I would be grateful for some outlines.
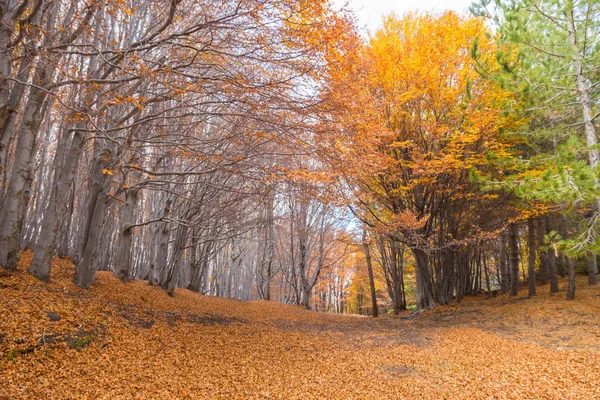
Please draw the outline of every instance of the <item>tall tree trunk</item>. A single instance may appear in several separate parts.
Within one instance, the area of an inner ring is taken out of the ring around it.
[[[306,245],[304,237],[300,234],[299,241],[299,255],[298,272],[300,283],[299,298],[297,298],[298,304],[303,306],[308,309],[310,309],[310,294],[309,283],[307,275],[307,263],[308,257]]]
[[[489,274],[489,269],[487,261],[485,252],[483,252],[483,258],[482,256],[484,271],[485,275],[486,289],[489,294],[491,291],[490,279]]]
[[[115,276],[125,283],[131,281],[131,269],[132,259],[131,252],[132,248],[133,234],[132,230],[135,229],[130,225],[134,224],[135,210],[138,194],[136,190],[129,189],[126,191],[125,204],[120,215],[121,219],[120,223],[121,239],[119,245],[119,250],[115,265]]]
[[[507,263],[506,238],[506,233],[503,229],[499,237],[499,266],[501,277],[501,287],[503,293],[508,293],[510,289],[510,278],[509,269]]]
[[[416,307],[418,311],[434,308],[435,306],[431,281],[429,270],[428,259],[427,253],[423,250],[419,249],[413,249],[413,253],[415,257],[416,291],[417,292]]]
[[[371,256],[370,252],[369,245],[366,241],[366,233],[363,233],[363,243],[368,274],[372,303],[372,317],[378,317],[378,310],[376,294],[374,279],[372,264]]]
[[[591,92],[593,85],[590,78],[585,74],[584,67],[584,59],[585,55],[580,48],[581,44],[577,36],[575,23],[574,10],[567,14],[567,21],[568,25],[567,30],[573,53],[573,71],[575,75],[579,93],[578,97],[582,112],[586,143],[588,147],[588,157],[590,167],[595,171],[600,161],[600,154],[598,147],[596,128],[594,121],[596,117],[594,111],[594,102],[592,98]],[[600,197],[596,201],[596,212],[600,212]],[[596,188],[600,185],[596,179]],[[583,44],[583,48],[587,47]]]
[[[518,229],[515,223],[511,223],[509,226],[510,257],[510,276],[511,282],[510,291],[510,295],[514,296],[518,295],[519,286],[520,282],[519,271],[519,261],[518,238]]]
[[[390,267],[392,271],[393,297],[392,298],[395,315],[399,315],[402,310],[405,309],[402,299],[401,275],[403,274],[400,261],[402,256],[401,252],[404,250],[400,248],[398,241],[391,240],[390,243],[391,248],[390,251]]]
[[[568,269],[568,285],[566,297],[567,300],[573,300],[575,297],[576,276],[575,265],[574,260],[570,257],[567,257]]]
[[[60,240],[56,251],[58,256],[64,258],[70,256],[70,251],[69,247],[72,224],[72,221],[74,217],[76,194],[77,176],[75,176],[72,183],[66,209],[64,215],[63,221],[59,222],[60,224],[59,231],[60,235],[59,236]]]
[[[0,265],[10,271],[15,270],[18,264],[20,256],[20,245],[23,210],[27,185],[30,180],[31,164],[36,136],[43,117],[42,111],[46,93],[38,89],[33,89],[29,100],[26,106],[14,156],[14,162],[5,197],[0,210],[0,225],[2,229],[0,233]]]
[[[95,278],[96,267],[95,263],[97,259],[98,248],[106,203],[112,182],[112,175],[108,174],[102,174],[104,180],[98,195],[94,197],[96,201],[92,210],[90,224],[85,248],[81,259],[77,264],[74,278],[74,282],[79,286],[83,288],[88,288],[93,282]]]
[[[24,95],[27,85],[22,83],[13,83],[12,89],[9,83],[9,79],[12,75],[12,66],[14,54],[10,54],[15,50],[9,47],[13,39],[14,30],[18,19],[24,13],[28,11],[28,2],[21,2],[21,7],[12,6],[12,10],[4,9],[6,5],[1,7],[0,13],[1,17],[0,28],[0,145],[0,182],[1,186],[0,193],[0,206],[2,205],[4,192],[6,185],[6,173],[8,149],[10,141],[14,136],[17,119],[17,110],[24,99]],[[16,77],[20,82],[28,82],[38,52],[37,48],[38,43],[26,41],[21,41],[22,47],[21,59]],[[35,15],[28,15],[32,26],[39,27],[47,7],[34,7]],[[37,28],[35,34],[40,34]]]
[[[596,256],[596,255],[592,253],[588,257],[587,261],[588,269],[588,284],[591,285],[599,285],[598,268]]]
[[[535,273],[536,253],[537,252],[536,247],[535,224],[534,218],[530,217],[528,220],[528,246],[529,250],[528,265],[528,293],[529,297],[536,295],[536,277]]]
[[[170,237],[171,225],[169,222],[161,222],[157,233],[158,235],[158,248],[153,264],[152,273],[151,271],[149,283],[156,284],[162,284],[164,273],[167,269],[168,251],[168,245]],[[170,201],[168,201],[168,206],[165,208],[170,208]]]
[[[44,214],[41,226],[40,234],[33,247],[34,256],[28,271],[38,279],[45,281],[49,281],[52,257],[56,248],[57,241],[57,237],[59,226],[63,219],[67,208],[67,203],[74,177],[79,155],[82,149],[84,136],[82,132],[75,131],[69,150],[65,155],[67,159],[57,175],[57,180],[51,189],[49,206]]]
[[[187,230],[187,226],[181,225],[177,227],[172,255],[170,259],[165,280],[161,283],[161,287],[167,291],[168,295],[172,297],[177,286],[183,262],[182,259],[186,242]]]
[[[556,293],[559,291],[558,282],[558,264],[560,260],[560,257],[555,248],[551,248],[548,252],[548,267],[550,282],[550,293]],[[546,226],[546,230],[548,234],[552,231],[552,226],[549,215],[545,217]]]
[[[94,143],[93,158],[93,163],[89,173],[89,189],[82,213],[83,219],[81,222],[82,225],[81,232],[76,242],[73,257],[73,261],[77,264],[83,256],[87,243],[91,229],[94,210],[98,199],[101,194],[103,181],[103,175],[102,171],[106,169],[108,165],[108,161],[111,151],[107,148],[102,148],[101,140],[95,139]]]
[[[548,270],[550,282],[550,293],[556,293],[559,291],[558,282],[557,265],[556,260],[557,262],[557,256],[555,248],[550,248],[547,253],[548,259]],[[545,218],[546,226],[546,230],[549,234],[551,230],[549,222],[549,218],[547,215]]]
[[[548,268],[548,250],[543,250],[542,247],[545,246],[545,242],[546,226],[545,217],[541,216],[537,219],[538,225],[538,248],[539,266],[539,270],[540,284],[543,285],[547,284],[549,275]]]
[[[18,119],[18,113],[16,111],[23,100],[26,84],[15,84],[10,93],[8,108],[8,114],[3,117],[2,112],[0,112],[0,145],[0,182],[3,183],[0,192],[0,207],[4,198],[4,188],[6,185],[8,153],[9,144],[14,135],[15,129]],[[22,60],[19,67],[19,71],[17,77],[21,82],[27,82],[33,65],[32,61],[35,57],[35,50],[28,48],[31,46],[25,46],[24,50],[30,54]],[[0,81],[1,83],[4,77],[0,73]],[[7,54],[6,61],[11,60]],[[0,104],[4,101],[0,100]],[[4,85],[0,83],[0,86]]]
[[[44,59],[37,58],[32,80],[37,85],[29,87],[29,92],[20,123],[11,176],[7,183],[6,195],[3,199],[0,210],[0,225],[2,229],[0,233],[0,265],[9,271],[16,269],[20,256],[21,230],[27,190],[32,179],[31,171],[33,152],[39,129],[47,109],[44,105],[48,96],[44,86],[50,82],[60,59],[60,55],[52,55]],[[48,16],[45,21],[45,28],[48,32],[53,28],[58,14],[58,7],[54,7],[51,1],[40,8],[34,6],[34,11],[38,12],[38,17],[47,12]],[[10,109],[8,114],[0,110],[1,118],[2,136],[9,135],[14,135],[15,125],[10,123]],[[6,80],[0,80],[0,92],[6,89]],[[42,45],[49,45],[52,38],[47,34]],[[19,98],[24,92],[23,87],[18,86]],[[20,13],[25,12],[25,8],[17,7]],[[4,95],[0,94],[0,101],[4,102]],[[0,145],[0,153],[7,148]],[[7,32],[5,25],[0,31]],[[21,99],[15,99],[14,105]],[[2,15],[3,20],[9,15]],[[35,29],[36,33],[41,33],[37,30],[39,25]],[[0,58],[10,57],[6,54]],[[0,159],[0,164],[6,162]],[[29,3],[23,2],[24,6]]]

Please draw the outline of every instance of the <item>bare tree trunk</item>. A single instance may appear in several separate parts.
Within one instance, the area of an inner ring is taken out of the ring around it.
[[[158,249],[156,253],[156,256],[153,262],[153,267],[150,274],[149,283],[156,284],[160,283],[167,266],[168,250],[168,245],[170,234],[170,222],[161,222],[157,233],[158,235]],[[170,211],[170,200],[168,200],[165,209]]]
[[[0,212],[0,225],[2,229],[0,233],[0,265],[10,271],[16,269],[20,256],[20,242],[21,238],[22,214],[28,183],[30,179],[31,163],[36,136],[43,117],[42,112],[45,96],[45,92],[39,90],[33,90],[26,107],[18,138],[13,167],[5,197]]]
[[[415,257],[416,288],[417,294],[416,305],[417,311],[434,308],[435,304],[433,294],[433,290],[430,277],[427,255],[422,249],[413,249],[413,253]]]
[[[272,270],[273,266],[275,250],[274,221],[274,203],[275,197],[272,189],[270,188],[264,203],[265,220],[264,237],[265,242],[263,247],[262,256],[258,263],[256,270],[257,282],[257,291],[260,299],[269,301],[271,297],[270,289],[271,285],[271,280],[273,276]]]
[[[372,317],[378,317],[378,308],[376,294],[374,279],[372,264],[371,256],[370,252],[369,245],[366,241],[366,231],[363,231],[363,243],[369,280],[370,290],[372,302]]]
[[[187,229],[187,226],[180,225],[177,229],[173,246],[173,253],[170,260],[167,271],[166,278],[161,284],[161,287],[166,290],[170,297],[174,296],[174,291],[177,286],[178,280],[182,265],[182,258],[185,246]]]
[[[599,285],[598,268],[596,256],[595,254],[590,254],[588,257],[587,261],[588,269],[588,285]]]
[[[528,265],[528,293],[529,297],[536,295],[536,278],[535,273],[536,251],[535,220],[531,216],[528,220],[528,246],[529,250]]]
[[[545,217],[540,216],[537,221],[538,223],[538,229],[537,233],[538,241],[539,272],[540,282],[541,285],[544,285],[548,283],[549,272],[548,271],[548,251],[541,248],[543,246],[545,246],[545,240],[546,228]]]
[[[111,174],[102,174],[99,176],[104,178],[97,196],[94,196],[95,202],[91,215],[85,248],[81,260],[77,263],[74,280],[77,285],[83,288],[88,288],[93,282],[95,278],[96,266],[94,265],[97,258],[98,253],[97,249],[100,238],[101,228],[104,217],[104,212],[107,199],[113,179]],[[111,153],[107,152],[107,156]]]
[[[579,93],[578,97],[582,112],[586,143],[588,147],[588,152],[589,166],[595,171],[600,161],[600,154],[597,147],[597,140],[596,127],[594,122],[595,114],[593,109],[594,105],[591,94],[592,86],[589,79],[584,73],[584,55],[580,49],[581,44],[576,33],[575,18],[572,12],[567,15],[568,26],[567,30],[573,53],[573,71],[576,77],[577,86]],[[596,212],[600,212],[600,197],[596,201]],[[600,185],[596,180],[596,188]]]
[[[14,83],[12,88],[10,88],[8,79],[11,75],[13,56],[9,47],[13,39],[14,29],[18,18],[26,11],[28,2],[22,2],[23,7],[13,7],[11,11],[3,9],[0,12],[1,17],[0,30],[0,144],[0,182],[3,186],[0,190],[0,206],[2,205],[4,192],[6,185],[6,173],[8,146],[14,133],[17,119],[16,112],[23,99],[26,87],[25,83]],[[24,41],[21,58],[16,78],[22,82],[28,82],[37,53],[35,43]],[[33,7],[37,14],[28,16],[34,26],[40,26],[43,15],[48,7]]]
[[[486,289],[488,293],[491,292],[490,278],[489,275],[489,269],[487,261],[485,252],[483,252],[482,257],[484,271],[485,275]]]
[[[555,249],[551,248],[548,252],[548,270],[550,282],[550,293],[556,293],[559,291],[558,282],[557,259],[558,255]],[[546,232],[549,234],[552,230],[549,218],[549,216],[545,217]]]
[[[518,239],[518,230],[517,226],[512,222],[509,227],[510,257],[510,262],[511,266],[510,271],[511,284],[510,289],[510,295],[514,296],[518,295],[519,286],[520,282],[519,273],[519,262]]]
[[[550,293],[556,293],[559,291],[558,282],[558,277],[556,265],[556,254],[552,248],[548,253],[548,262],[550,282]]]
[[[64,214],[63,221],[59,222],[60,243],[58,244],[57,251],[57,255],[60,257],[66,257],[70,255],[69,247],[71,231],[71,226],[73,218],[74,218],[76,193],[75,193],[77,181],[76,176],[75,176],[72,183],[68,200],[67,206]]]
[[[134,222],[136,204],[138,195],[136,190],[128,189],[126,192],[125,204],[120,215],[121,223],[121,239],[119,245],[119,251],[115,264],[115,276],[125,283],[131,281],[131,268],[132,260],[131,253],[133,237],[133,227],[131,226]]]
[[[76,131],[73,137],[69,150],[66,154],[66,161],[60,170],[60,174],[57,174],[57,180],[51,189],[49,206],[43,217],[40,234],[33,247],[34,256],[31,264],[29,268],[29,272],[38,279],[45,281],[49,281],[52,257],[56,248],[57,240],[57,235],[60,223],[64,218],[67,207],[67,201],[70,194],[76,167],[78,162],[79,155],[82,149],[84,134],[81,132]]]
[[[310,293],[309,284],[306,272],[307,266],[307,251],[305,243],[303,239],[304,238],[300,238],[299,245],[299,255],[300,259],[299,264],[300,290],[300,295],[299,304],[303,305],[305,308],[309,309]]]
[[[567,257],[568,269],[568,285],[566,297],[567,300],[573,300],[575,297],[576,276],[575,265],[574,260],[570,257]]]
[[[503,229],[499,237],[499,266],[501,277],[501,287],[503,293],[508,293],[510,289],[510,278],[509,269],[507,263],[506,240],[506,233]]]

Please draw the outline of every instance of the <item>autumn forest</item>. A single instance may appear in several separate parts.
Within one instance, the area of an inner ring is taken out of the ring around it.
[[[462,13],[447,11],[388,13],[372,31],[361,26],[351,7],[325,0],[84,0],[0,0],[0,398],[342,398],[600,398],[600,289],[598,271],[600,248],[600,123],[600,0],[481,0]]]

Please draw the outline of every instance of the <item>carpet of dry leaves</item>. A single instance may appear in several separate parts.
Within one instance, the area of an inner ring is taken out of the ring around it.
[[[99,272],[91,291],[79,289],[70,282],[74,269],[68,261],[56,259],[50,284],[41,283],[24,272],[0,276],[0,399],[194,399],[199,398],[278,399],[413,399],[517,399],[526,398],[587,399],[600,398],[600,287],[589,288],[580,280],[576,301],[564,301],[564,291],[556,295],[542,294],[534,299],[484,296],[466,299],[462,304],[438,308],[414,318],[386,316],[377,319],[319,314],[272,302],[242,302],[205,296],[179,289],[174,298],[140,281],[125,285],[106,272]],[[31,255],[24,253],[21,271]],[[547,292],[549,287],[539,287],[540,292]]]

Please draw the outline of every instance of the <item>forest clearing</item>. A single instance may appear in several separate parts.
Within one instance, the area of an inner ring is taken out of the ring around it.
[[[461,303],[437,308],[410,319],[408,312],[401,317],[386,316],[376,319],[366,317],[315,313],[299,307],[270,302],[244,302],[201,295],[179,288],[174,298],[140,280],[125,286],[108,272],[99,272],[95,285],[88,291],[78,288],[70,279],[74,267],[67,261],[56,259],[50,284],[45,284],[22,272],[0,278],[0,345],[0,399],[160,399],[236,398],[253,399],[373,399],[377,398],[468,399],[546,399],[591,399],[600,397],[600,294],[596,288],[582,290],[576,301],[565,302],[561,295],[544,294],[534,298],[482,295],[466,298]]]

